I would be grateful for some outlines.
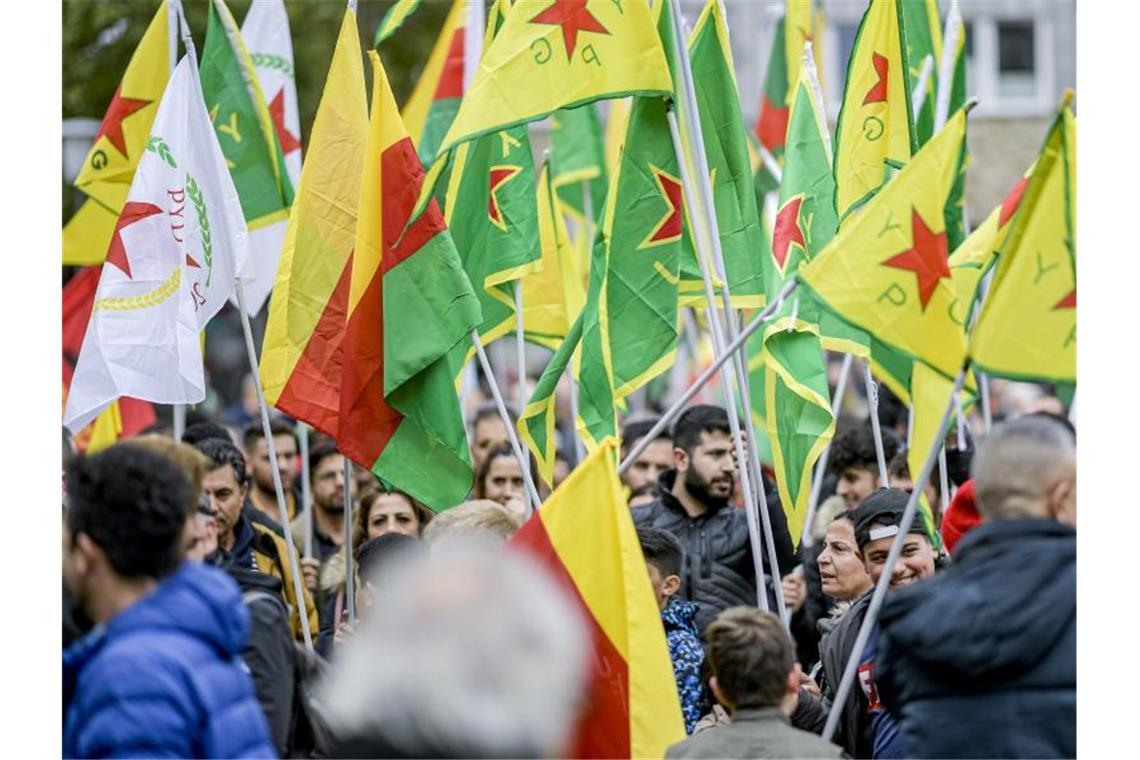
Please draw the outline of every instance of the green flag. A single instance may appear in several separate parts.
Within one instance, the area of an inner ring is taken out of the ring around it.
[[[767,426],[777,484],[792,537],[797,541],[802,534],[809,501],[812,468],[834,433],[828,380],[819,333],[820,306],[795,292],[763,331],[763,384]],[[784,166],[770,255],[764,260],[768,299],[772,299],[805,260],[821,250],[832,239],[839,224],[833,202],[835,186],[831,168],[830,146],[825,137],[825,115],[817,106],[808,77],[815,65],[801,65],[801,74],[793,94],[784,157]]]
[[[585,194],[588,193],[593,217],[592,222],[596,225],[602,218],[607,182],[602,132],[595,105],[590,103],[576,108],[557,111],[550,118],[550,154],[553,183],[562,208],[579,224],[583,224],[586,216]]]
[[[938,89],[938,70],[941,59],[942,39],[937,0],[912,0],[901,4],[906,34],[906,47],[905,56],[911,82],[917,87],[927,56],[932,60],[931,69],[922,103],[912,101],[912,107],[915,111],[915,126],[919,148],[933,136],[936,100]]]
[[[454,152],[444,206],[445,218],[467,274],[480,301],[483,317],[478,333],[485,345],[515,329],[514,282],[537,268],[542,257],[539,242],[536,178],[527,129],[523,126],[485,136],[458,146]],[[461,343],[449,354],[449,363],[456,378],[475,351],[469,343]]]

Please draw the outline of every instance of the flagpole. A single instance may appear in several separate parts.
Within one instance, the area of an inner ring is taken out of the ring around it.
[[[811,533],[811,526],[815,516],[822,487],[822,482],[827,470],[830,448],[830,441],[822,452],[818,460],[811,487],[807,511],[800,543],[801,547],[812,547],[814,539]],[[853,354],[845,354],[832,403],[832,417],[837,420],[845,393],[848,377],[854,358]]]
[[[481,59],[484,35],[486,24],[484,0],[467,0],[467,8],[466,21],[464,29],[464,48],[463,93],[467,92],[470,86]]]
[[[186,410],[186,404],[173,404],[172,415],[172,419],[173,437],[176,442],[181,442],[185,430]]]
[[[352,542],[352,512],[353,508],[352,497],[352,462],[347,456],[343,456],[344,491],[343,496],[344,528],[345,570],[346,607],[351,625],[355,626],[357,622],[357,613],[355,601],[355,581],[354,560]]]
[[[889,479],[878,412],[878,389],[872,374],[869,360],[863,362],[865,383],[869,410],[872,429],[878,463],[880,487],[885,488],[889,487]]]
[[[954,75],[954,64],[962,22],[958,0],[952,0],[947,16],[943,42],[942,57],[940,63],[934,127],[934,133],[939,132],[949,118],[949,107]]]
[[[290,528],[283,487],[279,470],[276,466],[271,466],[271,473],[278,505],[278,515],[286,543],[298,614],[306,647],[312,651],[313,645],[297,553]],[[277,463],[276,447],[272,433],[267,406],[259,373],[259,367],[245,300],[244,287],[240,280],[235,277],[235,286],[246,349],[259,407],[263,434],[267,448],[268,458],[271,463]]]
[[[309,461],[309,446],[310,442],[309,427],[305,422],[299,422],[297,427],[301,461],[302,508],[304,531],[303,557],[308,559],[313,557],[313,521],[311,491],[311,477]]]
[[[514,296],[516,331],[517,373],[516,404],[520,414],[525,408],[528,396],[526,386],[526,364],[524,334],[523,299],[521,284],[521,279],[515,279],[514,284]],[[529,492],[524,490],[523,499],[525,510],[528,515],[532,513],[533,507],[531,503]]]
[[[824,740],[830,741],[834,734],[853,684],[856,673],[872,629],[876,622],[895,567],[900,557],[903,545],[915,518],[919,499],[923,489],[916,487],[911,493],[878,581],[875,586],[871,599],[836,691],[822,735]],[[929,480],[939,448],[933,447],[926,457],[917,483],[923,483]],[[953,400],[949,399],[943,412],[936,440],[944,438],[953,407]],[[955,379],[954,392],[960,391],[964,382],[966,371],[964,366]]]
[[[947,457],[945,443],[943,442],[939,447],[938,461],[939,471],[940,501],[940,513],[944,514],[950,502],[951,498],[947,467]],[[915,483],[915,490],[919,486]],[[925,488],[925,482],[922,487]]]
[[[726,340],[736,337],[737,328],[732,308],[729,281],[722,249],[715,209],[715,202],[704,149],[703,131],[696,99],[694,78],[683,31],[679,0],[671,0],[672,18],[677,54],[680,60],[686,108],[689,115],[694,159],[698,184],[704,200],[704,220],[707,226],[705,231],[713,253],[713,265],[722,281],[721,296],[724,311],[726,332],[721,337],[721,349]],[[745,355],[734,353],[734,364],[745,417],[744,421],[749,437],[748,446],[753,457],[740,467],[751,466],[758,499],[757,508],[764,535],[779,617],[786,621],[785,606],[771,523],[763,480],[756,435],[753,422]],[[712,295],[712,289],[702,261],[702,275],[705,280],[706,297]],[[709,300],[710,324],[715,320],[712,316],[714,304]],[[680,163],[684,157],[681,153],[678,157]]]
[[[929,86],[929,79],[933,70],[933,56],[929,54],[924,57],[920,75],[912,96],[912,101],[913,118],[916,123],[924,101],[926,97]]]
[[[529,493],[533,506],[527,513],[528,519],[533,510],[538,508],[541,504],[537,489],[533,480],[529,463],[529,457],[524,456],[524,451],[519,441],[515,428],[508,413],[484,347],[476,329],[471,331],[471,339],[475,348],[501,419],[505,427],[510,444],[520,465],[525,485]]]
[[[1077,393],[1075,389],[1070,406],[1068,418],[1070,423],[1075,427],[1077,418]]]
[[[750,539],[757,590],[758,606],[765,611],[769,611],[762,561],[763,556],[757,517],[758,506],[753,494],[750,475],[751,463],[744,449],[735,395],[732,384],[732,370],[725,366],[727,360],[735,357],[736,353],[727,353],[722,338],[716,303],[705,258],[707,242],[698,235],[702,244],[696,254],[700,268],[706,296],[709,328],[717,358],[726,357],[726,362],[720,364],[722,376],[721,380],[725,393],[728,419],[734,447],[740,484],[745,502],[746,520]],[[684,198],[694,198],[691,180],[683,151],[675,114],[670,108],[667,114],[675,151],[680,170]],[[648,433],[643,439],[653,440]],[[705,231],[699,224],[698,229]]]
[[[169,53],[170,74],[172,74],[177,65],[178,55],[180,0],[167,0]]]

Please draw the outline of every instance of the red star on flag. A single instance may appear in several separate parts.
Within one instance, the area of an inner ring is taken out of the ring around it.
[[[576,45],[578,33],[584,31],[605,34],[610,33],[587,8],[589,0],[554,0],[553,4],[532,18],[529,23],[556,25],[561,27],[568,60],[572,59]]]
[[[1004,227],[1014,214],[1018,208],[1023,197],[1028,181],[1028,177],[1022,177],[1002,202],[999,218],[999,228]]]
[[[682,185],[678,179],[651,165],[650,169],[653,173],[663,199],[668,207],[666,212],[646,237],[640,247],[644,247],[674,241],[680,238],[683,227],[683,200]]]
[[[871,87],[866,94],[862,104],[866,105],[878,102],[885,102],[887,99],[887,87],[889,67],[889,60],[884,56],[878,53],[873,53],[872,61],[877,77],[877,83]]]
[[[133,279],[127,254],[121,236],[121,231],[130,225],[149,217],[163,212],[161,208],[151,203],[128,201],[124,206],[116,224],[106,257],[106,262],[115,265],[129,278]]]
[[[288,155],[301,147],[299,139],[289,132],[285,124],[284,115],[285,106],[284,101],[284,85],[282,87],[267,107],[284,156]]]
[[[804,196],[800,195],[788,200],[778,212],[775,223],[773,234],[772,253],[779,269],[783,272],[788,256],[789,247],[793,243],[797,243],[806,254],[807,250],[802,230],[799,223],[799,216]]]
[[[148,105],[153,101],[121,97],[121,83],[116,89],[111,103],[106,113],[95,138],[96,143],[100,137],[105,137],[125,158],[129,158],[126,151],[125,140],[122,129],[122,123],[124,119]]]
[[[1067,309],[1075,309],[1077,304],[1076,301],[1076,291],[1075,288],[1063,298],[1055,305],[1054,305],[1052,310]]]
[[[933,233],[917,211],[912,206],[912,247],[883,262],[883,265],[913,272],[916,276],[921,304],[924,312],[941,279],[951,280],[951,274],[948,263],[948,241],[946,232]]]
[[[489,182],[488,214],[492,223],[505,232],[507,228],[496,193],[503,185],[516,176],[522,171],[522,167],[516,166],[495,166],[490,169]]]

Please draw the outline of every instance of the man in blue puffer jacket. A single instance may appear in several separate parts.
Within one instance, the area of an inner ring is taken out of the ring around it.
[[[981,446],[974,464],[976,497],[983,522],[958,542],[950,568],[941,575],[888,596],[881,613],[880,658],[875,678],[883,704],[898,718],[905,747],[912,757],[1076,757],[1076,484],[1075,445],[1072,433],[1053,420],[1029,415],[995,427]]]
[[[63,659],[64,757],[274,757],[265,718],[255,697],[251,679],[240,658],[250,622],[237,585],[220,570],[181,561],[184,527],[196,497],[177,466],[162,456],[127,443],[74,462],[68,473],[69,503],[63,534],[63,577],[78,606],[97,626],[65,651]]]

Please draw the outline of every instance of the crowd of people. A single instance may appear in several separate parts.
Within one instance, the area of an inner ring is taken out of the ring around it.
[[[144,434],[91,455],[78,454],[64,432],[63,565],[64,757],[559,757],[581,710],[592,653],[590,631],[568,593],[524,554],[502,549],[528,516],[523,475],[495,406],[480,406],[467,422],[475,478],[470,500],[437,514],[357,466],[348,467],[332,440],[314,434],[305,464],[293,422],[278,416],[270,426],[275,461],[258,422],[240,431],[222,421],[194,420],[177,442],[167,433]],[[951,433],[946,473],[952,499],[933,480],[922,486],[934,522],[913,521],[891,572],[885,601],[862,652],[854,649],[914,485],[905,466],[905,427],[884,418],[881,455],[890,463],[888,484],[881,482],[880,455],[869,420],[843,418],[831,446],[819,504],[803,538],[791,534],[771,470],[762,472],[776,564],[754,555],[727,412],[717,405],[690,405],[621,474],[673,667],[686,739],[668,749],[667,758],[1075,757],[1076,751],[1076,433],[1058,408],[1013,415],[961,447]],[[622,430],[622,457],[655,430],[655,419],[631,419]],[[530,468],[545,495],[571,471],[572,452],[566,452],[548,485]],[[842,675],[853,655],[859,659],[856,684],[839,704]],[[303,464],[309,473],[311,510],[300,487]],[[833,709],[840,717],[833,736],[824,730]]]

